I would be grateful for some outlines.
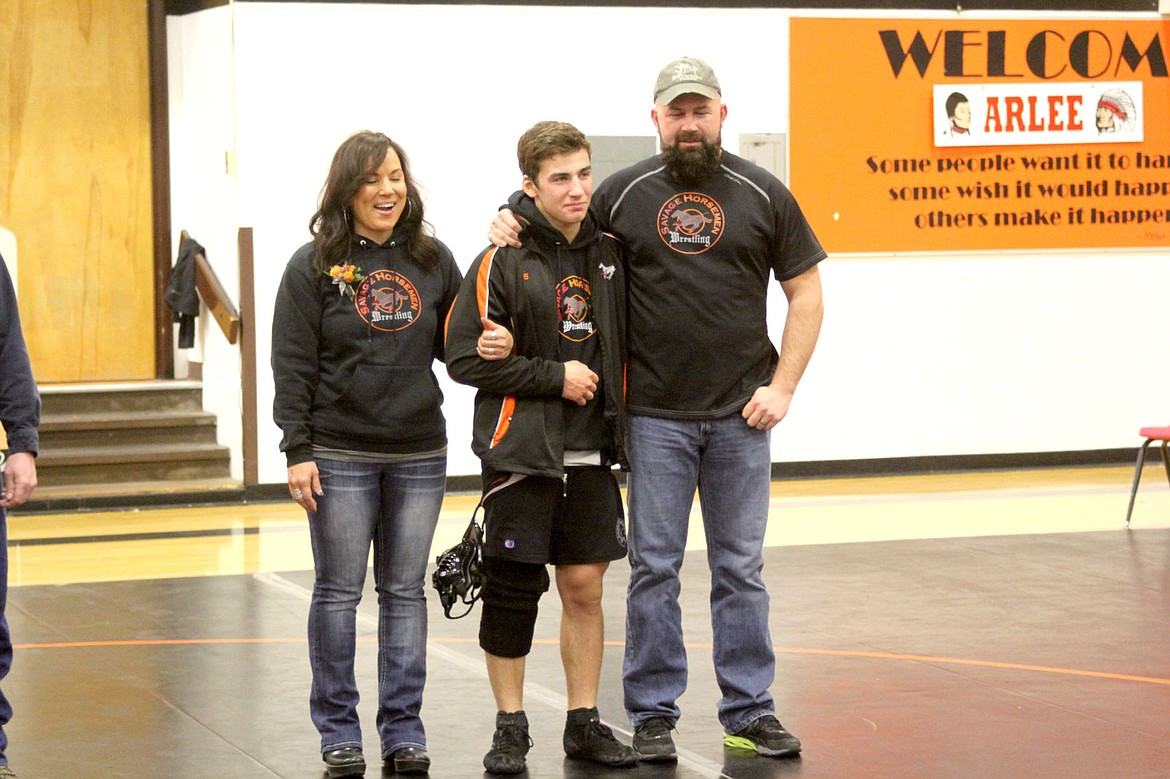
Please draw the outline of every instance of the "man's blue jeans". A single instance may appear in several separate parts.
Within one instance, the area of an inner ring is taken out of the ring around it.
[[[426,675],[427,610],[424,592],[426,567],[445,488],[446,457],[394,464],[370,463],[317,459],[323,494],[317,497],[318,512],[308,514],[316,574],[309,615],[308,634],[312,682],[309,713],[321,736],[322,752],[363,745],[357,710],[359,696],[355,678],[356,610],[362,594],[371,546],[379,610],[378,643],[379,704],[377,722],[383,758],[404,747],[426,748],[425,731],[419,714]]]
[[[6,617],[6,607],[8,583],[8,558],[6,512],[5,508],[0,508],[0,682],[8,675],[13,659],[13,649],[9,628]],[[9,765],[6,755],[7,737],[2,728],[10,721],[13,712],[10,703],[0,690],[0,765]]]
[[[687,686],[687,660],[681,622],[679,573],[684,557],[690,511],[698,488],[712,581],[710,595],[715,674],[723,696],[718,703],[718,718],[728,732],[736,732],[775,708],[769,688],[774,678],[775,656],[769,630],[769,596],[762,577],[764,536],[768,515],[771,465],[768,433],[748,426],[744,419],[737,415],[713,420],[680,420],[633,415],[627,444],[631,468],[628,481],[630,578],[628,590],[626,648],[623,671],[626,714],[635,725],[658,716],[677,722],[681,712],[676,702]]]

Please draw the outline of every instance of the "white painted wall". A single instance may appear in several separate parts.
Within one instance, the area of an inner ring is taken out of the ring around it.
[[[228,166],[228,156],[235,146],[234,88],[231,9],[226,6],[168,20],[168,44],[171,162],[172,234],[172,257],[177,257],[181,230],[185,230],[205,248],[205,256],[231,299],[240,304],[240,281],[237,236],[239,222],[238,180]],[[185,359],[203,364],[203,407],[217,415],[217,442],[231,448],[231,476],[243,480],[242,423],[243,404],[240,347],[229,344],[207,307],[201,305],[194,348],[178,352],[176,359],[177,368]]]
[[[334,150],[353,130],[378,129],[401,141],[427,194],[428,217],[465,269],[485,243],[486,226],[498,205],[519,182],[514,153],[517,136],[538,119],[562,119],[596,135],[652,135],[649,114],[653,81],[661,65],[682,54],[702,57],[716,66],[729,110],[723,141],[734,152],[739,134],[788,132],[787,10],[452,7],[380,5],[245,3],[234,6],[235,139],[230,120],[231,13],[226,7],[172,19],[172,147],[175,226],[189,229],[215,258],[233,253],[238,224],[255,228],[260,481],[285,481],[278,429],[271,422],[270,326],[274,293],[287,258],[309,238],[307,226]],[[1161,337],[1165,330],[1159,302],[1170,285],[1170,261],[1165,252],[1117,251],[834,257],[822,264],[827,313],[822,338],[789,417],[772,439],[776,461],[792,461],[1100,449],[1136,445],[1137,427],[1166,420],[1170,366]],[[451,475],[479,473],[469,450],[472,391],[445,380]],[[778,341],[784,301],[777,289],[770,314]],[[222,175],[224,152],[236,151],[239,177]]]

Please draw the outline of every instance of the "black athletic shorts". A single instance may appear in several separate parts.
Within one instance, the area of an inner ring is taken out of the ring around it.
[[[506,558],[518,562],[561,565],[595,563],[615,560],[626,556],[626,539],[623,503],[616,477],[610,469],[601,467],[571,467],[566,470],[567,479],[527,476],[489,496],[484,503],[486,535],[484,549],[485,556]]]

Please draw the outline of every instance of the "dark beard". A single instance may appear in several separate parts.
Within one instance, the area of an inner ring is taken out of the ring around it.
[[[695,136],[684,137],[680,135],[673,146],[665,147],[661,154],[661,159],[670,174],[681,183],[687,186],[696,186],[706,179],[718,169],[720,161],[721,143],[719,138],[713,144]],[[686,140],[702,140],[701,147],[690,149],[680,149],[679,142]]]

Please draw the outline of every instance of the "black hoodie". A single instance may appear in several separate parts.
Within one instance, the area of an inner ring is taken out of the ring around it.
[[[625,289],[622,246],[613,236],[602,233],[589,215],[571,243],[540,214],[531,198],[518,193],[509,206],[527,222],[521,249],[488,247],[473,263],[453,305],[447,331],[447,368],[454,380],[477,387],[472,447],[488,470],[560,477],[564,470],[565,408],[576,405],[562,398],[564,371],[556,287],[563,281],[560,259],[570,254],[585,258],[592,319],[597,328],[601,382],[607,443],[602,449],[606,461],[625,465],[624,446]],[[499,361],[482,360],[475,352],[484,316],[510,329],[516,342],[511,356]]]
[[[433,359],[443,360],[443,324],[462,278],[450,250],[441,243],[437,268],[425,269],[417,264],[398,233],[383,244],[355,235],[348,263],[358,266],[364,278],[352,285],[352,297],[316,267],[312,242],[301,247],[288,263],[277,294],[273,315],[272,364],[275,383],[274,420],[284,433],[281,445],[289,466],[313,459],[313,447],[391,454],[407,454],[440,451],[446,444],[445,421],[441,412],[442,394],[432,368]]]

